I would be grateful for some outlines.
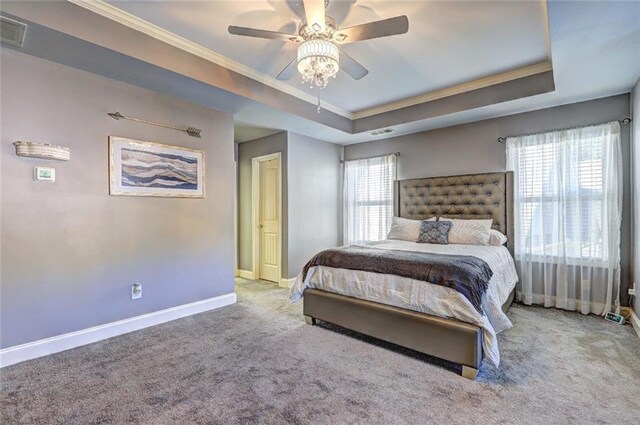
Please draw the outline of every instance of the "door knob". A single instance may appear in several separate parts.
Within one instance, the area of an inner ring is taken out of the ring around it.
[[[259,224],[258,227],[260,229],[261,229],[265,226],[263,224]]]

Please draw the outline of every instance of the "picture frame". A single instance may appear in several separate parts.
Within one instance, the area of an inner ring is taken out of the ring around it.
[[[185,198],[205,198],[204,180],[205,174],[205,159],[203,151],[189,148],[127,138],[116,136],[109,136],[109,167],[110,195],[125,196],[170,197]]]

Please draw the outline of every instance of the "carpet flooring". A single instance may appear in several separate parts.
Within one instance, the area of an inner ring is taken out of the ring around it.
[[[399,350],[329,326],[308,326],[303,323],[300,304],[288,304],[287,291],[269,283],[237,280],[238,304],[1,369],[0,424],[443,424],[636,424],[640,413],[640,340],[629,326],[618,326],[595,317],[549,309],[513,306],[509,313],[515,327],[499,336],[503,363],[499,369],[484,364],[476,381],[465,380],[451,371],[452,366],[441,362],[434,364],[416,353]]]

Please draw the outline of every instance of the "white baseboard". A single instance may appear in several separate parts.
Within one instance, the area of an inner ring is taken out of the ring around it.
[[[238,269],[237,274],[237,276],[243,278],[251,280],[254,280],[254,275],[253,271]]]
[[[55,353],[106,339],[170,321],[211,310],[236,303],[236,293],[231,293],[219,296],[154,312],[93,327],[52,337],[7,348],[0,350],[0,368],[21,362]]]
[[[639,338],[640,338],[640,319],[635,313],[633,310],[631,310],[629,320],[630,321],[632,326],[635,330]]]
[[[295,281],[295,278],[287,279],[282,278],[279,283],[279,286],[285,288],[291,288],[293,285]]]

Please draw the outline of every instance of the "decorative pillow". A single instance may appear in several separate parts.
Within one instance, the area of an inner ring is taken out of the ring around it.
[[[453,223],[445,221],[425,221],[420,224],[420,235],[417,242],[420,243],[445,244],[449,244],[448,238]]]
[[[452,222],[452,227],[449,236],[449,244],[488,245],[490,241],[490,232],[493,219],[479,220],[449,219],[440,217],[439,222]]]
[[[508,242],[508,237],[499,231],[494,229],[491,229],[490,234],[490,239],[489,244],[493,246],[501,246]]]
[[[415,220],[397,217],[393,217],[391,228],[387,236],[387,239],[402,240],[414,242],[418,240],[420,232],[420,226],[421,220]],[[436,221],[435,216],[427,220],[430,221]]]

